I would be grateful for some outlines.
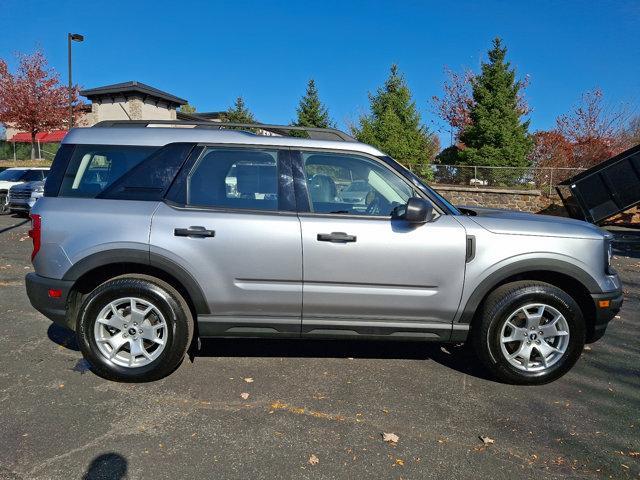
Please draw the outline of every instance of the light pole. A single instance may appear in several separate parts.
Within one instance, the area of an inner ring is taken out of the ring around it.
[[[73,99],[72,74],[72,46],[71,48],[72,41],[81,42],[84,40],[84,36],[80,34],[74,33],[68,33],[68,71],[69,87],[68,85],[69,93],[68,91],[69,97],[68,104],[69,112],[69,129],[73,128],[73,108],[72,103]]]

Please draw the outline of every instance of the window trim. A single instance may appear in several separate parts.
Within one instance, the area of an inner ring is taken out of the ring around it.
[[[296,187],[299,186],[305,190],[301,193],[306,196],[309,205],[306,210],[301,209],[298,203],[298,213],[300,217],[313,217],[336,218],[353,219],[392,220],[393,216],[347,214],[319,213],[311,211],[312,205],[305,172],[302,152],[318,152],[362,157],[377,163],[380,167],[389,171],[410,188],[416,197],[429,200],[433,205],[434,209],[438,214],[443,215],[447,213],[435,202],[432,199],[419,189],[403,175],[386,162],[378,157],[367,153],[355,150],[349,150],[318,148],[307,148],[291,147],[291,160],[298,163],[297,168],[293,169],[295,175],[303,175],[303,177],[298,179],[295,183]],[[293,155],[297,153],[300,155]]]
[[[286,146],[220,143],[197,143],[191,153],[178,172],[163,198],[163,202],[173,209],[208,212],[243,214],[286,215],[297,215],[294,196],[294,204],[289,206],[290,210],[282,209],[285,191],[293,185],[283,181],[286,169],[291,169],[291,161],[290,148]],[[276,163],[277,171],[278,209],[248,209],[233,207],[197,205],[188,205],[187,200],[187,180],[202,157],[208,149],[266,150],[277,151]],[[171,198],[183,193],[182,198],[178,199]],[[294,195],[294,191],[289,192]]]

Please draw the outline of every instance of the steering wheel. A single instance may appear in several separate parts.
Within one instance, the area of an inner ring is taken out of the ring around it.
[[[390,214],[391,206],[389,202],[383,197],[378,193],[372,190],[367,196],[366,200],[367,204],[366,209],[366,214],[370,216],[382,216]]]

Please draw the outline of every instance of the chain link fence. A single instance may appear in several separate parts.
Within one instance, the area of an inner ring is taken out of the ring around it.
[[[458,186],[463,186],[480,188],[485,187],[530,190],[540,190],[544,193],[554,192],[557,184],[581,172],[585,168],[557,167],[512,167],[424,164],[419,164],[409,167],[413,172],[424,178],[432,184]]]

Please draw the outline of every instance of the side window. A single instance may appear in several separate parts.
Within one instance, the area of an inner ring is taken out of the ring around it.
[[[109,145],[105,146],[89,145],[77,145],[67,166],[60,189],[59,196],[64,197],[75,197],[94,198],[153,152],[158,147],[123,146]]]
[[[207,148],[203,152],[187,177],[186,186],[186,204],[194,206],[199,206],[257,210],[278,210],[278,150],[272,150],[235,148]]]
[[[41,181],[43,178],[43,170],[29,170],[23,175],[22,180],[26,182],[37,181]]]
[[[404,204],[413,194],[412,188],[387,168],[368,158],[350,154],[303,152],[303,159],[312,211],[318,213],[344,214],[374,216],[390,216],[394,208]]]

